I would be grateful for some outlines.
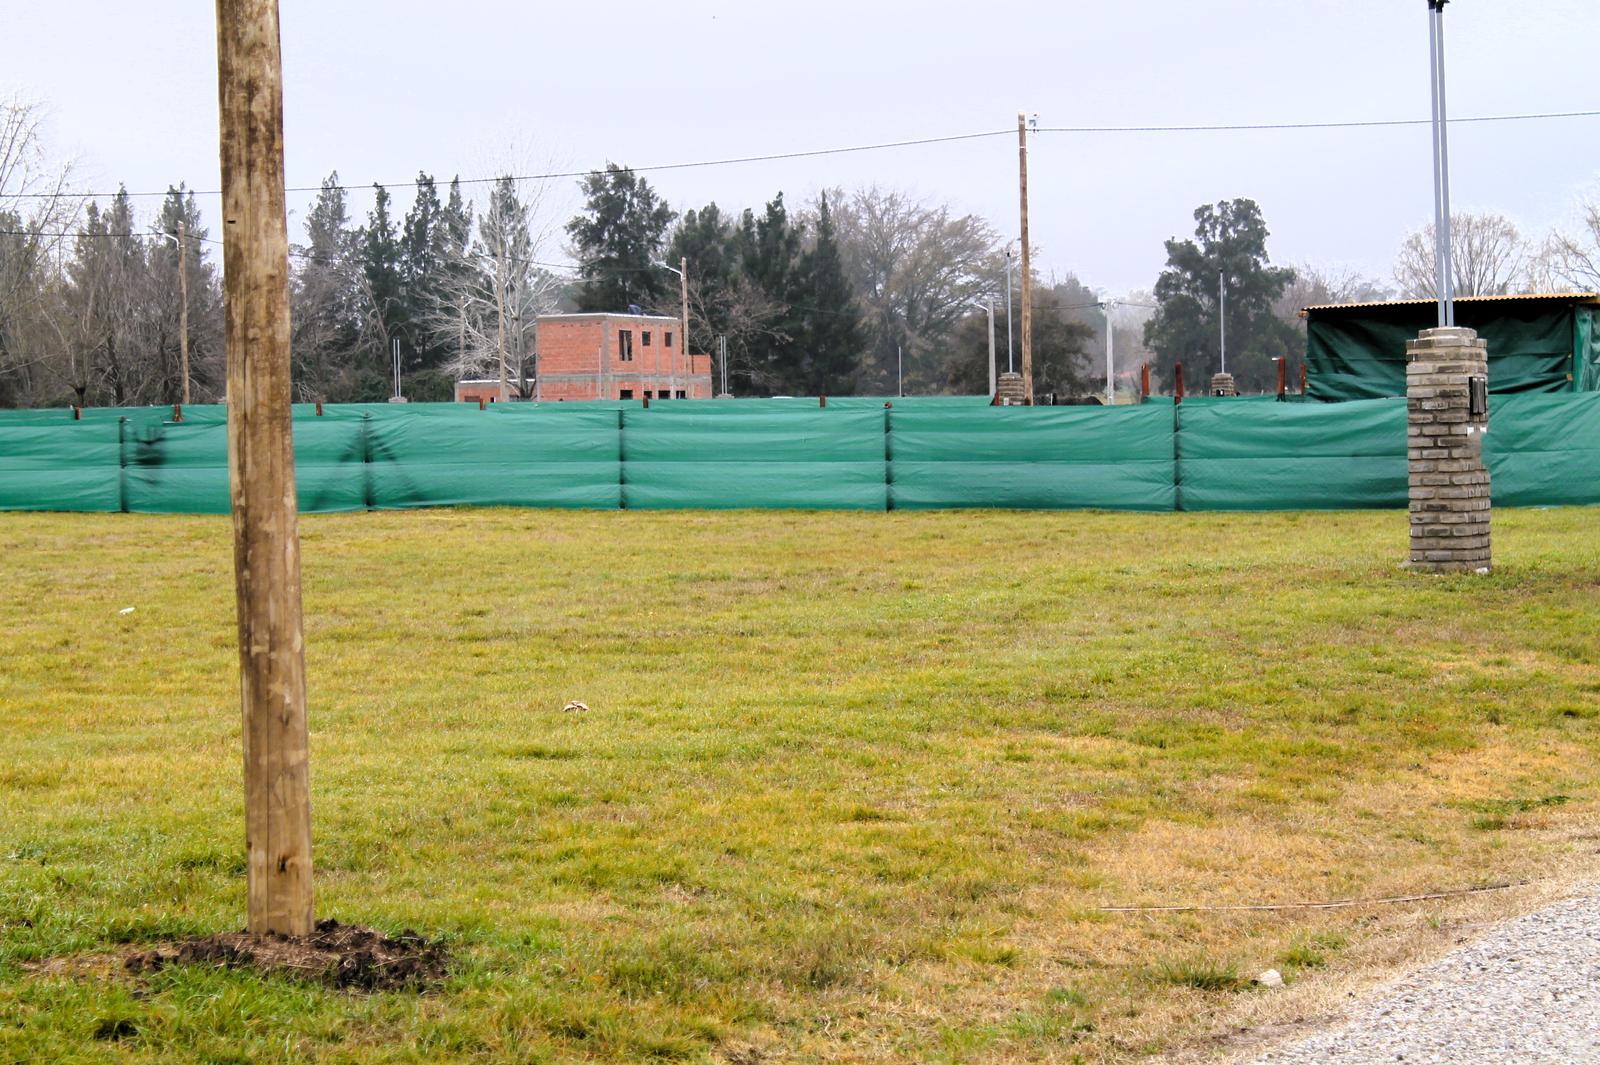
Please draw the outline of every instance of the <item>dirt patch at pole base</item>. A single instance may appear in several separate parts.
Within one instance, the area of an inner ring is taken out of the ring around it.
[[[371,991],[408,989],[422,990],[440,983],[446,974],[449,958],[442,944],[428,941],[408,929],[392,939],[374,930],[327,920],[318,922],[313,933],[304,937],[256,936],[241,932],[194,937],[126,955],[122,965],[132,973],[156,972],[170,965],[209,964],[294,976],[342,989]]]

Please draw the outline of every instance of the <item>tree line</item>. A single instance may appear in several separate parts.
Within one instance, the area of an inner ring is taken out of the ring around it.
[[[450,398],[453,380],[502,375],[520,397],[535,394],[538,316],[562,310],[679,314],[678,264],[687,262],[690,351],[726,357],[728,377],[737,395],[986,392],[992,307],[1000,367],[1019,356],[1020,278],[1015,276],[1016,249],[987,220],[886,187],[830,188],[799,204],[777,192],[759,208],[726,209],[714,202],[676,212],[635,170],[613,163],[580,179],[583,207],[566,222],[552,221],[544,184],[502,175],[471,198],[461,182],[419,173],[404,209],[384,186],[375,186],[365,219],[355,220],[337,172],[327,176],[303,220],[303,242],[291,247],[293,377],[298,400],[377,401],[390,395],[397,355],[406,396],[424,400]],[[70,168],[50,165],[34,108],[0,103],[0,405],[130,405],[175,403],[181,396],[179,271],[187,282],[191,388],[197,401],[220,400],[224,382],[218,247],[185,185],[173,186],[144,220],[124,190],[102,205],[73,193]],[[1196,387],[1218,367],[1224,305],[1229,369],[1245,391],[1267,390],[1276,382],[1273,360],[1303,350],[1299,306],[1356,299],[1432,296],[1432,228],[1411,234],[1402,245],[1391,286],[1355,274],[1273,264],[1267,252],[1268,227],[1258,204],[1243,198],[1198,207],[1193,238],[1166,241],[1167,263],[1150,292],[1129,294],[1117,309],[1078,278],[1033,278],[1033,356],[1036,393],[1099,393],[1107,329],[1125,368],[1148,358],[1160,385],[1182,361]],[[1590,200],[1574,232],[1531,243],[1499,215],[1455,217],[1452,242],[1460,295],[1600,285],[1600,201]]]

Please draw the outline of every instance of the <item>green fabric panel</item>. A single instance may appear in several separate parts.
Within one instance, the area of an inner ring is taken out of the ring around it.
[[[621,503],[617,411],[569,405],[495,404],[484,412],[469,404],[392,404],[387,411],[370,410],[366,424],[366,494],[369,505],[380,508],[469,505],[568,508],[615,508]]]
[[[1574,324],[1574,390],[1586,392],[1600,391],[1600,308],[1592,306],[1575,307]]]
[[[121,511],[121,420],[104,419],[85,422],[72,422],[68,411],[66,421],[47,424],[20,419],[0,423],[0,510],[73,511]]]
[[[1600,391],[1551,396],[1537,395],[1494,397],[1490,406],[1489,429],[1484,439],[1484,460],[1490,471],[1492,499],[1499,506],[1600,505]]]
[[[971,410],[893,411],[890,416],[891,500],[896,509],[974,507],[1041,509],[1090,508],[1161,510],[1173,508],[1173,412],[1170,404],[1110,407],[996,407]]]
[[[1179,409],[1179,501],[1184,510],[1267,510],[1405,507],[1407,503],[1406,405],[1403,399],[1326,404],[1182,404]]]
[[[1377,306],[1346,311],[1314,312],[1308,323],[1307,342],[1308,392],[1316,400],[1339,401],[1403,396],[1405,392],[1405,342],[1437,323],[1436,304]],[[1501,394],[1569,391],[1573,356],[1575,306],[1557,301],[1509,300],[1491,304],[1456,303],[1456,324],[1477,330],[1488,346],[1490,391]]]
[[[624,506],[638,509],[705,508],[885,509],[887,496],[885,480],[885,416],[881,410],[752,411],[743,415],[685,412],[659,415],[654,405],[649,411],[623,411]]]
[[[228,513],[231,508],[228,462],[228,441],[226,420],[191,419],[186,409],[184,422],[132,427],[128,433],[126,481],[127,510],[150,513]],[[299,510],[308,513],[364,509],[362,417],[319,418],[313,416],[294,422],[295,474]]]

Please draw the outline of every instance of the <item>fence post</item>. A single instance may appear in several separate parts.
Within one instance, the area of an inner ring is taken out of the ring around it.
[[[173,423],[182,423],[183,420],[181,404],[174,403],[173,408]]]
[[[617,413],[618,452],[619,466],[619,510],[627,510],[626,489],[626,470],[625,429],[626,409],[619,407]],[[644,404],[648,407],[648,399]]]
[[[1280,357],[1274,360],[1277,364],[1277,399],[1281,402],[1286,401],[1287,389],[1287,357]]]
[[[1181,404],[1184,394],[1184,382],[1182,366],[1181,362],[1174,364],[1175,386],[1175,405]]]
[[[891,432],[892,428],[892,404],[885,402],[884,417],[884,450],[885,472],[885,510],[890,511],[894,510],[893,487],[892,452]]]
[[[1148,399],[1150,394],[1150,375],[1148,362],[1144,362],[1141,366],[1141,402]]]
[[[118,451],[119,455],[118,508],[119,512],[128,513],[126,482],[126,432],[127,416],[119,416],[118,423]]]

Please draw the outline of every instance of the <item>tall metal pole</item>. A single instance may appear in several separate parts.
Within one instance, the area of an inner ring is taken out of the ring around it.
[[[189,304],[187,278],[187,233],[186,220],[180,218],[177,225],[179,280],[181,302],[180,311],[180,352],[182,387],[181,392],[183,405],[188,406],[191,401],[191,387],[189,361]]]
[[[1033,405],[1034,391],[1032,374],[1031,315],[1031,273],[1028,216],[1027,166],[1027,135],[1025,114],[1018,112],[1020,211],[1021,274],[1021,327],[1022,371],[1024,387],[1024,404]]]
[[[989,394],[992,399],[996,394],[997,388],[996,373],[996,338],[993,299],[986,301],[986,309],[988,317],[988,374]]]
[[[1009,248],[1005,252],[1006,262],[1006,273],[1007,311],[1006,316],[1007,336],[1008,373],[1015,373],[1014,360],[1013,316],[1012,279],[1012,257]]]
[[[1439,304],[1439,325],[1454,326],[1453,300],[1454,288],[1449,173],[1443,9],[1448,0],[1428,0],[1430,27],[1430,68],[1432,76],[1433,126],[1434,133],[1436,270]]]
[[[307,935],[313,931],[312,860],[305,669],[290,389],[289,271],[284,178],[280,35],[277,0],[217,0],[217,21],[222,202],[227,231],[223,254],[229,453],[243,721],[248,929],[253,934]]]
[[[903,374],[903,357],[901,345],[897,343],[897,377],[898,381],[897,390],[898,397],[904,397]]]
[[[1226,323],[1225,319],[1226,299],[1225,272],[1219,271],[1219,321],[1220,373],[1226,373]]]
[[[1116,306],[1116,300],[1111,300],[1104,304],[1106,323],[1106,405],[1112,405],[1115,401],[1114,378],[1114,326],[1112,314]]]
[[[690,359],[689,342],[689,317],[687,285],[687,257],[680,257],[680,280],[681,305],[682,317],[682,334],[680,342],[680,348],[684,362],[684,370],[686,377],[692,375],[692,363]],[[674,399],[676,395],[675,381],[673,383]]]

